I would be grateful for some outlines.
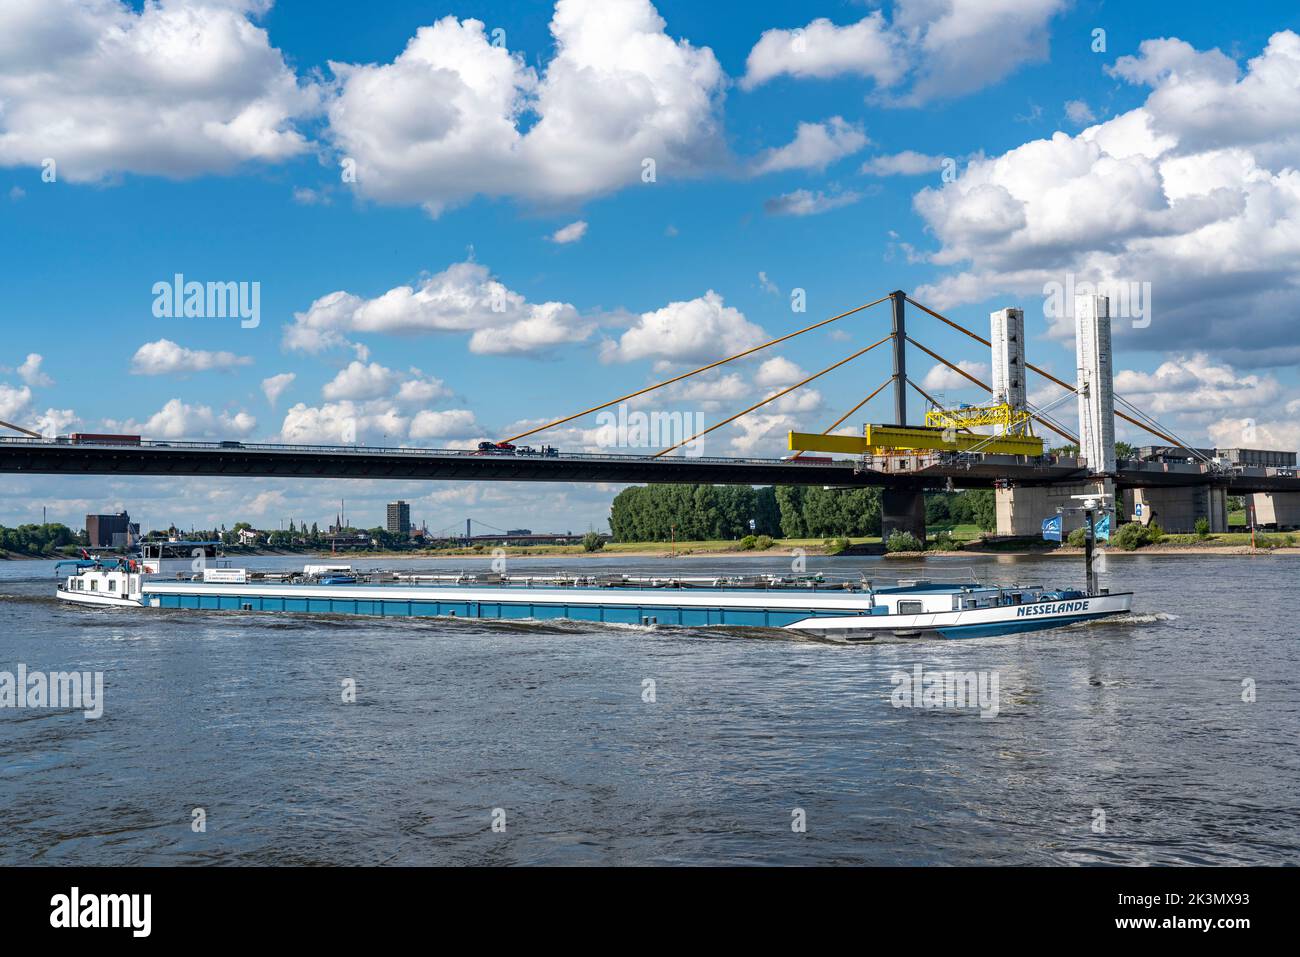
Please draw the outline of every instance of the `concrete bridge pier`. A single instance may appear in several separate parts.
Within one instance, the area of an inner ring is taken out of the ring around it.
[[[1071,496],[1096,495],[1105,491],[1102,482],[1085,480],[1076,483],[1041,486],[1000,487],[995,490],[996,515],[997,519],[996,534],[1000,536],[1035,537],[1041,535],[1043,521],[1056,515],[1058,507],[1075,509],[1081,504]]]
[[[1300,493],[1290,493],[1286,492],[1272,493],[1256,493],[1251,496],[1255,513],[1255,521],[1257,525],[1271,526],[1279,530],[1300,528]]]
[[[910,532],[922,543],[926,543],[926,515],[924,491],[920,489],[897,488],[887,487],[882,490],[882,538],[886,543],[891,534],[896,531]]]
[[[1208,522],[1210,533],[1219,533],[1228,531],[1227,510],[1227,490],[1203,484],[1199,486],[1170,488],[1156,487],[1137,488],[1126,490],[1123,495],[1123,509],[1121,521],[1137,521],[1144,525],[1157,524],[1166,532],[1181,534],[1194,532],[1197,520],[1203,518]]]

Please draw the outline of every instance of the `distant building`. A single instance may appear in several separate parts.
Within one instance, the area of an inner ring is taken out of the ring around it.
[[[387,505],[387,516],[386,529],[389,534],[409,538],[411,529],[409,504],[400,500]]]
[[[254,529],[246,529],[240,529],[237,533],[239,544],[246,546],[255,546],[261,543],[263,534]]]
[[[131,523],[128,513],[124,512],[111,515],[86,515],[85,524],[89,546],[97,548],[128,548],[139,538],[140,531],[138,523]]]

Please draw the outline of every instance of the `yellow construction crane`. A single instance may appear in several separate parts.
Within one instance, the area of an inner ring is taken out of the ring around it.
[[[983,426],[997,426],[1001,434],[1009,435],[1032,436],[1032,414],[1022,409],[1015,409],[1006,402],[987,405],[968,405],[952,409],[934,408],[926,412],[926,425],[930,428],[967,430]]]
[[[926,414],[926,426],[907,426],[867,424],[861,437],[829,434],[789,433],[789,448],[793,450],[837,452],[857,455],[920,451],[970,451],[1035,457],[1043,455],[1044,440],[1032,434],[1031,414],[1003,403],[985,406],[971,406],[950,410],[935,408]],[[995,426],[1002,429],[997,435],[986,435],[970,431],[976,426]]]
[[[891,425],[870,424],[865,426],[863,436],[826,435],[795,432],[789,432],[789,448],[793,450],[837,452],[858,455],[924,450],[970,451],[1037,457],[1043,454],[1043,440],[1037,437],[1005,435],[991,436],[953,430],[918,426],[903,427]]]

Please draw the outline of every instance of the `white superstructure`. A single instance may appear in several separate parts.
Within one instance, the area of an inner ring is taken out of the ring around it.
[[[142,588],[145,575],[122,568],[79,568],[79,573],[60,580],[56,594],[59,599],[81,604],[116,607],[139,607],[142,603]]]

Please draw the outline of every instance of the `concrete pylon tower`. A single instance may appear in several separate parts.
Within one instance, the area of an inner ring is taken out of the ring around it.
[[[1005,403],[1018,410],[1026,408],[1024,328],[1023,310],[1013,308],[1006,308],[990,313],[990,336],[992,347],[992,392],[995,400]]]
[[[1113,475],[1117,468],[1115,447],[1113,378],[1109,300],[1102,295],[1077,296],[1075,304],[1080,453],[1093,475]]]

